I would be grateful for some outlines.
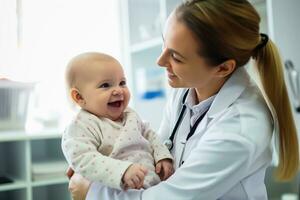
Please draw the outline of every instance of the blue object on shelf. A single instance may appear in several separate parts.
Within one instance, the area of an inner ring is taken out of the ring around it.
[[[165,75],[163,70],[162,69],[153,67],[154,68],[141,68],[137,69],[136,74],[136,79],[137,83],[136,85],[137,91],[139,98],[143,99],[144,100],[150,100],[156,98],[160,98],[165,97]]]
[[[141,98],[144,99],[151,99],[160,97],[164,97],[165,95],[164,91],[160,90],[162,91],[148,91],[142,94]]]

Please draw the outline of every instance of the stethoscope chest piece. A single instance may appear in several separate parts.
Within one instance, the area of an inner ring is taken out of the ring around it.
[[[170,150],[172,149],[173,143],[170,139],[168,139],[164,141],[164,145]]]
[[[182,108],[180,112],[179,116],[172,131],[171,136],[170,135],[169,139],[165,140],[164,143],[169,150],[172,150],[173,146],[174,138],[178,128],[184,116],[185,111],[186,109],[185,100],[187,96],[189,90],[187,90],[184,95],[182,101]],[[195,133],[196,129],[198,126],[198,125],[204,117],[208,111],[209,109],[209,108],[199,117],[191,128],[190,131],[187,136],[186,141],[187,142],[191,136]]]

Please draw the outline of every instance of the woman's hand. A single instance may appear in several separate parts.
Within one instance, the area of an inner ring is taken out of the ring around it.
[[[71,167],[67,167],[69,168],[67,169],[66,174],[69,179],[73,176],[74,172],[74,171]]]
[[[174,169],[173,167],[172,160],[168,159],[162,159],[164,160],[160,160],[156,165],[156,167],[155,171],[159,176],[162,181],[166,180],[169,177],[174,173]]]
[[[72,199],[75,200],[85,200],[90,186],[91,182],[80,175],[75,173],[71,178],[69,182],[69,190],[71,193]]]
[[[123,176],[122,180],[125,186],[125,190],[130,188],[133,189],[141,189],[143,186],[145,176],[147,173],[147,169],[141,165],[139,164],[131,164],[125,172]]]
[[[67,175],[70,180],[69,183],[69,190],[71,194],[73,200],[85,200],[90,186],[91,182],[83,177],[79,174],[74,173],[74,172],[70,167],[67,171]]]

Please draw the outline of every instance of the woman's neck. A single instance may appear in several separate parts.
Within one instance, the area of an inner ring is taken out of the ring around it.
[[[206,86],[199,88],[195,88],[196,95],[197,99],[196,99],[198,104],[200,102],[204,100],[205,100],[214,95],[217,94],[224,84],[228,78],[224,79],[221,80],[217,81],[216,81],[213,83],[207,84]]]

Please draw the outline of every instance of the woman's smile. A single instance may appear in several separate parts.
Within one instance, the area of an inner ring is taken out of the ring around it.
[[[169,71],[167,71],[168,79],[173,79],[177,77],[175,74]]]

